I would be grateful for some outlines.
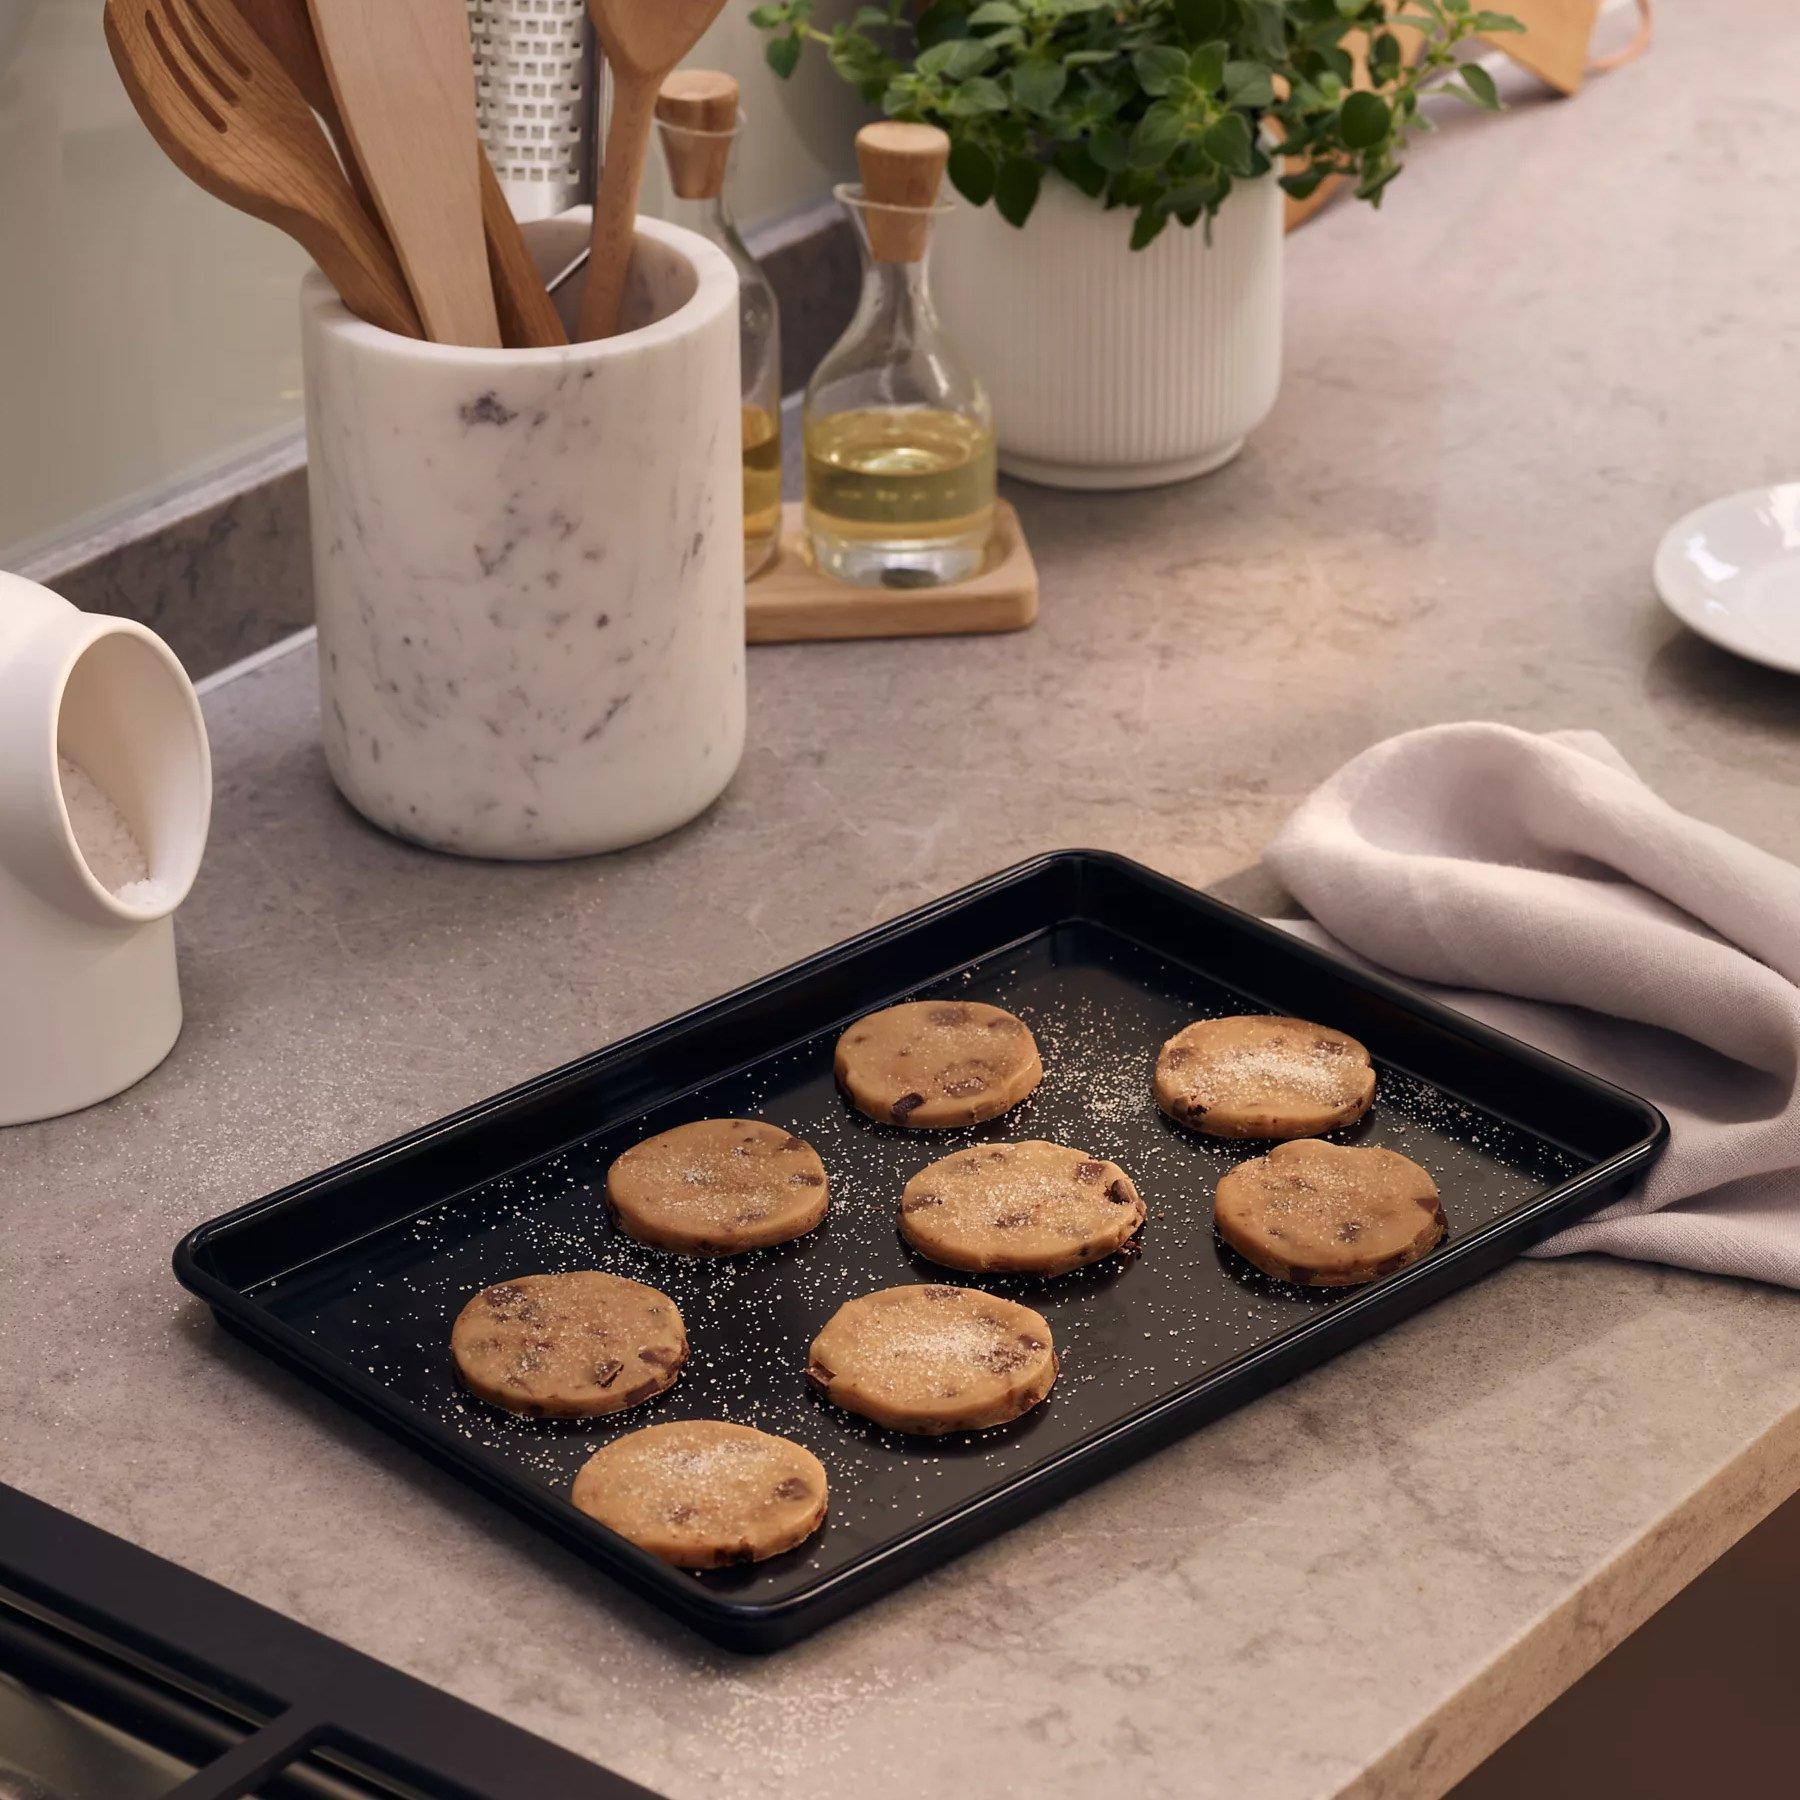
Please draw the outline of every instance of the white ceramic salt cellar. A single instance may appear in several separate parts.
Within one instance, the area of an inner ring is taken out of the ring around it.
[[[177,658],[156,634],[131,620],[83,613],[49,589],[0,571],[0,996],[0,1126],[47,1118],[93,1104],[132,1085],[160,1063],[176,1042],[182,1022],[172,921],[199,868],[211,814],[210,753],[197,698]]]

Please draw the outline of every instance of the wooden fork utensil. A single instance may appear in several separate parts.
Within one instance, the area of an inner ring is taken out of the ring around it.
[[[386,237],[360,204],[307,102],[275,57],[227,0],[105,0],[104,26],[107,43],[131,101],[160,147],[190,179],[230,205],[276,226],[304,246],[353,312],[374,324],[415,338],[424,334],[406,280]]]

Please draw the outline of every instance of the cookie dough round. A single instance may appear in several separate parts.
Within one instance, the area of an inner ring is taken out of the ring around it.
[[[1142,1228],[1147,1212],[1131,1180],[1117,1164],[1042,1139],[966,1149],[930,1164],[906,1182],[899,1208],[900,1233],[914,1249],[937,1263],[969,1271],[1059,1275],[1117,1252]]]
[[[478,1397],[517,1413],[543,1417],[594,1417],[617,1412],[660,1394],[675,1382],[688,1356],[688,1341],[679,1309],[665,1293],[623,1277],[592,1270],[522,1276],[481,1290],[465,1305],[452,1327],[451,1350],[462,1382]]]
[[[1218,1182],[1213,1220],[1219,1236],[1250,1263],[1274,1278],[1304,1285],[1349,1286],[1377,1279],[1420,1259],[1441,1240],[1447,1227],[1439,1193],[1430,1175],[1411,1159],[1385,1148],[1340,1146],[1313,1139],[1285,1143],[1232,1169]]]
[[[788,1439],[725,1421],[695,1420],[655,1424],[622,1436],[595,1453],[576,1474],[571,1493],[573,1505],[650,1553],[681,1568],[702,1569],[763,1560],[798,1546],[822,1525],[827,1511],[828,1487],[825,1469],[811,1452]]]
[[[1377,1077],[1362,1043],[1339,1031],[1294,1018],[1254,1015],[1199,1021],[1176,1034],[1162,1048],[1155,1070],[1154,1089],[1157,1105],[1180,1124],[1219,1137],[1285,1139],[1315,1136],[1361,1119],[1373,1102]]]
[[[1058,1367],[1049,1325],[1037,1312],[1014,1302],[973,1289],[934,1284],[894,1287],[857,1298],[841,1306],[811,1344],[807,1378],[833,1403],[897,1431],[928,1436],[1005,1424],[1032,1409],[1050,1393]]]
[[[822,1222],[828,1206],[827,1176],[817,1152],[802,1139],[775,1125],[742,1119],[697,1120],[649,1138],[618,1156],[607,1172],[605,1197],[618,1224],[629,1237],[661,1248],[696,1255],[728,1255],[776,1244],[804,1235]]]
[[[833,1063],[838,1084],[858,1109],[877,1121],[920,1129],[954,1128],[993,1119],[1017,1104],[1034,1090],[1044,1074],[1037,1046],[1028,1027],[1012,1013],[985,1003],[965,1001],[908,1002],[871,1014],[853,1024],[839,1038]]]

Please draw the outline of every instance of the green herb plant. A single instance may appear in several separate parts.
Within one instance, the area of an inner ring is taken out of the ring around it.
[[[908,0],[862,5],[845,21],[815,24],[816,0],[773,0],[752,10],[751,22],[770,33],[766,60],[783,77],[792,73],[807,43],[820,45],[837,73],[889,116],[939,124],[952,140],[948,172],[956,189],[974,205],[992,202],[1011,225],[1025,224],[1050,168],[1107,206],[1135,208],[1131,247],[1143,248],[1173,219],[1186,226],[1212,218],[1236,181],[1265,175],[1276,157],[1289,159],[1281,187],[1303,199],[1333,175],[1352,181],[1356,195],[1378,205],[1412,133],[1431,128],[1420,108],[1423,93],[1438,86],[1487,111],[1501,104],[1488,71],[1456,53],[1475,34],[1519,30],[1516,19],[1460,0],[1154,0],[937,0],[918,11]],[[1423,38],[1415,55],[1405,57],[1395,25],[1412,26]],[[1361,43],[1365,63],[1360,81],[1350,46]]]

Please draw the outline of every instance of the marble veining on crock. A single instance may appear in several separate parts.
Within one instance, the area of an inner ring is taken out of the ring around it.
[[[326,332],[312,344],[309,421],[325,706],[324,739],[334,775],[358,808],[399,835],[476,854],[557,855],[599,849],[591,819],[596,794],[607,793],[609,842],[630,842],[689,816],[724,787],[742,750],[744,682],[735,316],[600,361],[578,346],[556,361],[464,368],[357,356]],[[693,280],[671,256],[627,297],[637,317],[660,317],[677,307]]]

